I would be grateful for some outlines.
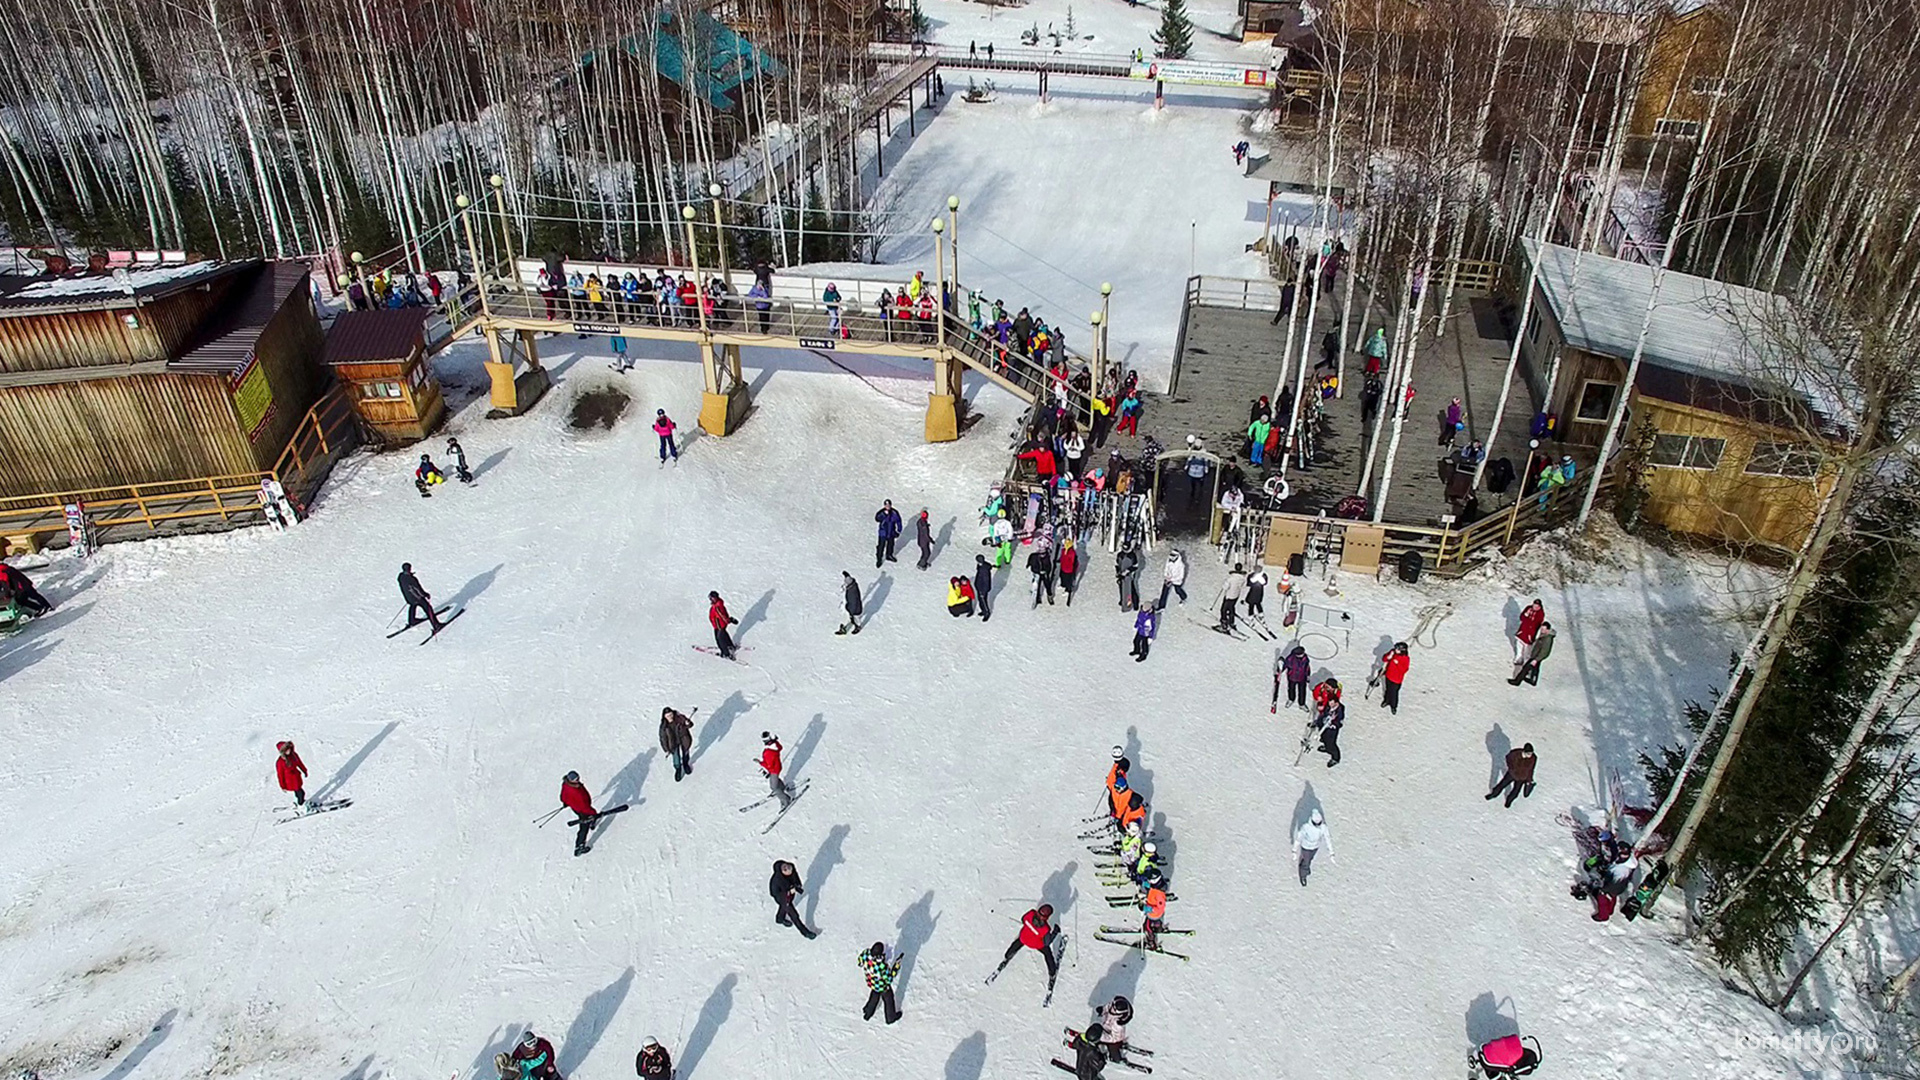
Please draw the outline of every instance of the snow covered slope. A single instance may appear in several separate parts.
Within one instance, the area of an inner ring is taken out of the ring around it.
[[[1201,549],[1192,592],[1145,664],[1132,664],[1105,554],[1094,557],[1074,607],[1029,607],[1023,574],[1005,580],[991,624],[948,616],[943,585],[980,551],[974,513],[998,468],[1014,404],[986,394],[980,427],[957,445],[920,442],[924,381],[778,370],[759,381],[756,416],[728,440],[692,436],[678,465],[658,466],[645,422],[661,406],[689,427],[698,402],[698,367],[650,359],[624,377],[550,339],[560,385],[529,417],[485,423],[470,406],[452,421],[480,480],[416,496],[406,455],[354,457],[339,469],[317,515],[298,528],[115,546],[86,567],[61,559],[39,576],[59,610],[0,648],[6,715],[0,786],[0,1062],[40,1067],[49,1080],[205,1076],[308,1080],[482,1076],[527,1023],[551,1039],[569,1078],[626,1077],[644,1035],[668,1044],[683,1077],[1036,1077],[1089,1004],[1124,992],[1138,1005],[1134,1034],[1165,1077],[1457,1077],[1469,1044],[1514,1018],[1547,1047],[1546,1076],[1744,1078],[1787,1072],[1751,1040],[1772,1030],[1766,1012],[1693,969],[1655,926],[1595,925],[1565,892],[1573,848],[1553,813],[1595,799],[1596,778],[1670,730],[1680,698],[1705,694],[1737,632],[1725,583],[1693,566],[1633,549],[1577,585],[1341,583],[1357,629],[1325,667],[1355,691],[1342,766],[1294,760],[1299,721],[1267,714],[1271,646],[1202,629],[1221,567]],[[1196,929],[1185,964],[1092,941],[1108,911],[1080,840],[1115,743],[1130,750],[1179,894],[1169,920]],[[1416,656],[1399,717],[1357,699],[1369,649],[1410,632],[1413,609],[1444,597],[1460,608]],[[1042,1010],[1042,965],[1028,954],[983,987],[1025,908],[1046,897],[1071,938],[1053,1007]],[[1506,687],[1503,622],[1537,591],[1562,634],[1539,689]],[[933,570],[872,566],[873,515],[882,498],[930,514],[941,543]],[[354,799],[350,809],[276,825],[272,746],[295,739],[320,790]],[[899,1025],[862,1024],[856,952],[878,938],[907,950]],[[385,640],[401,560],[467,615],[423,647],[420,629]],[[606,803],[633,802],[579,859],[563,822],[536,828],[570,768]],[[1483,801],[1492,752],[1524,740],[1540,748],[1540,790],[1509,811]],[[791,775],[813,786],[771,834],[755,757],[762,729],[784,737]],[[1285,835],[1312,806],[1325,809],[1335,852],[1303,890],[1292,878]],[[765,884],[776,857],[798,865],[818,941],[774,925]],[[562,419],[574,393],[617,381],[635,397],[613,431],[575,434]],[[695,774],[677,784],[655,741],[660,707],[697,708]],[[703,654],[706,590],[719,589],[742,622],[743,667]],[[868,587],[869,630],[836,638],[842,568]]]

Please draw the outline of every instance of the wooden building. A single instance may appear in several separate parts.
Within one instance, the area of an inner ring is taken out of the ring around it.
[[[234,476],[270,470],[327,382],[320,360],[322,337],[312,304],[305,263],[253,261],[133,270],[109,275],[0,279],[0,497],[68,492],[132,484]]]
[[[1806,393],[1770,353],[1756,326],[1782,302],[1771,294],[1670,271],[1653,299],[1654,267],[1523,239],[1519,258],[1540,263],[1532,309],[1521,332],[1521,367],[1536,407],[1558,414],[1559,442],[1570,448],[1587,448],[1589,459],[1602,443],[1642,331],[1647,326],[1640,367],[1629,393],[1623,447],[1647,425],[1651,433],[1648,519],[1674,531],[1790,549],[1800,546],[1832,476],[1821,464],[1835,411]],[[1528,280],[1528,262],[1521,263],[1511,280]]]
[[[1635,138],[1692,142],[1696,139],[1714,98],[1720,94],[1734,21],[1721,5],[1710,0],[1673,0],[1650,21],[1645,40],[1645,66],[1631,114],[1629,134]]]
[[[438,426],[446,411],[441,389],[427,366],[425,326],[428,310],[421,307],[342,312],[327,334],[323,361],[345,384],[357,414],[389,445],[402,445],[424,439]]]

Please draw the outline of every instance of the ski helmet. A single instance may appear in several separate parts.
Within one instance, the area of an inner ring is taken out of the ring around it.
[[[538,1043],[538,1037],[532,1029],[528,1029],[523,1035],[520,1041],[521,1046],[532,1047]]]
[[[1116,761],[1122,760],[1124,751],[1122,746],[1116,745],[1112,747],[1111,754],[1112,758]]]
[[[1149,841],[1144,844],[1143,850],[1148,855],[1153,855],[1157,853],[1157,846],[1153,841]]]
[[[1139,820],[1127,822],[1126,831],[1131,836],[1139,836],[1141,833],[1141,828]]]
[[[569,770],[562,779],[568,783],[579,783],[579,774],[575,771]]]
[[[1150,886],[1158,887],[1163,884],[1165,879],[1162,871],[1157,868],[1149,869],[1146,879]]]
[[[1109,1011],[1124,1020],[1130,1018],[1132,1014],[1132,1007],[1130,1001],[1124,996],[1116,996],[1111,1003]]]
[[[775,735],[767,731],[763,731],[761,736],[764,745],[770,745],[778,740]]]
[[[1310,817],[1311,824],[1319,825],[1324,824],[1324,819],[1322,811],[1316,808],[1311,812]]]
[[[883,942],[877,941],[869,948],[869,955],[876,958],[880,958],[884,957],[885,951],[885,946]]]
[[[280,754],[285,754],[293,750],[294,744],[288,740],[284,740],[276,743],[276,749]]]
[[[654,1036],[647,1036],[643,1042],[643,1048],[649,1049],[658,1048],[660,1044]]]
[[[1089,1025],[1083,1033],[1083,1039],[1090,1043],[1098,1043],[1105,1033],[1103,1026],[1097,1023]]]

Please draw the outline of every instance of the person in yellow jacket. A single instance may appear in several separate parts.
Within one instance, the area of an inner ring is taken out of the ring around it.
[[[951,615],[957,618],[971,615],[973,606],[971,591],[966,578],[961,577],[952,577],[949,582],[948,599],[948,607]]]

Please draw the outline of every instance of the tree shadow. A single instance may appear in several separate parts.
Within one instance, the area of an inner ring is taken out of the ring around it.
[[[979,1080],[983,1075],[986,1056],[986,1036],[984,1031],[977,1031],[962,1040],[951,1053],[945,1065],[943,1080]]]
[[[1476,996],[1469,1005],[1465,1015],[1465,1028],[1470,1047],[1476,1049],[1490,1041],[1519,1033],[1518,1016],[1508,1016],[1502,1010],[1502,1003],[1489,991]],[[1512,1006],[1512,1000],[1506,998],[1505,1005]]]
[[[1497,721],[1485,738],[1485,744],[1490,757],[1490,771],[1487,783],[1489,788],[1496,783],[1504,772],[1506,755],[1510,752],[1513,746],[1510,738]]]
[[[490,471],[507,457],[512,447],[505,447],[494,452],[481,462],[473,472],[473,476],[476,481]]]
[[[148,1034],[102,1080],[123,1080],[132,1073],[151,1052],[167,1039],[171,1033],[173,1021],[178,1014],[178,1009],[170,1009],[162,1014]]]
[[[845,862],[842,850],[843,843],[850,831],[850,825],[842,824],[833,827],[811,861],[803,879],[806,889],[806,905],[805,922],[814,924],[820,890],[834,867]]]
[[[615,981],[587,996],[556,1053],[556,1066],[562,1075],[573,1073],[587,1058],[617,1013],[629,991],[635,976],[635,969],[630,966]]]
[[[733,1003],[733,991],[739,980],[739,975],[730,973],[722,979],[703,1004],[696,1024],[686,1043],[676,1074],[679,1078],[690,1075],[709,1048],[719,1029],[729,1017]]]
[[[1072,879],[1078,868],[1077,860],[1068,862],[1064,867],[1050,875],[1043,885],[1041,892],[1041,900],[1053,906],[1056,918],[1055,925],[1060,925],[1060,920],[1077,899],[1077,888],[1073,886]]]
[[[726,736],[735,720],[753,707],[741,691],[736,690],[711,714],[708,720],[701,728],[697,742],[690,756],[690,762],[699,762],[708,750]]]
[[[764,619],[777,590],[769,588],[740,618],[735,638],[743,637],[747,631]]]
[[[1142,746],[1137,727],[1129,726],[1122,754],[1129,760],[1131,766],[1127,776],[1129,789],[1140,794],[1144,802],[1152,803],[1153,773],[1141,765]]]
[[[1311,814],[1314,810],[1320,810],[1324,813],[1324,809],[1316,794],[1312,782],[1304,784],[1303,790],[1295,805],[1286,839],[1286,843],[1291,843],[1292,836],[1301,824],[1310,820]]]
[[[399,725],[399,721],[391,721],[378,732],[338,769],[334,775],[309,796],[310,800],[317,803],[325,801],[339,791],[360,766]]]
[[[641,753],[624,766],[611,780],[602,797],[608,805],[630,804],[638,798],[653,760],[659,751],[656,746]]]
[[[505,566],[503,562],[468,581],[448,602],[456,609],[462,608],[491,586],[500,570]]]
[[[491,1077],[498,1076],[493,1064],[501,1053],[511,1053],[529,1027],[526,1023],[508,1024],[497,1030],[480,1052],[470,1070],[470,1075],[474,1077]]]
[[[827,726],[821,713],[816,713],[787,757],[785,764],[785,774],[790,778],[798,776],[816,748]]]
[[[904,996],[906,985],[912,973],[917,955],[930,939],[939,920],[930,910],[934,894],[930,889],[922,897],[903,912],[896,922],[898,952],[903,957],[900,972],[894,981],[898,996]]]
[[[865,616],[869,621],[876,616],[891,590],[892,580],[890,574],[883,571],[866,595],[864,605]]]

